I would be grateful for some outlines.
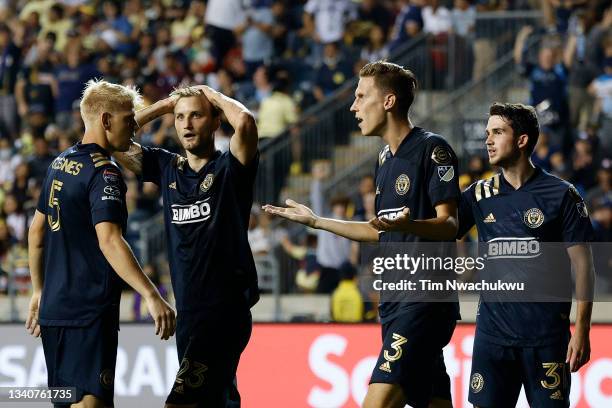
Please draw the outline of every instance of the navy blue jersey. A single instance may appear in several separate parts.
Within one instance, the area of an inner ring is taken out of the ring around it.
[[[376,190],[375,208],[378,217],[392,219],[398,216],[404,208],[409,207],[411,219],[422,220],[436,217],[435,206],[444,201],[454,200],[458,204],[460,197],[460,191],[458,185],[458,165],[456,156],[446,141],[440,136],[416,127],[403,139],[394,156],[387,145],[380,153],[375,172]],[[382,302],[379,309],[382,321],[388,321],[403,310],[425,306],[421,303],[409,302]],[[415,235],[401,232],[381,232],[379,236],[379,242],[426,242],[428,241]]]
[[[534,241],[567,243],[553,248],[555,257],[535,257],[523,262],[499,259],[501,268],[512,269],[513,277],[523,281],[551,278],[542,272],[550,270],[559,276],[558,282],[570,283],[571,264],[565,248],[575,243],[591,242],[593,232],[584,201],[572,185],[536,167],[534,174],[517,191],[506,181],[502,174],[497,174],[491,178],[474,183],[463,193],[459,211],[459,237],[463,235],[476,223],[480,242],[489,243],[503,241],[522,241],[528,244]],[[569,328],[569,315],[572,301],[550,302],[486,302],[481,299],[477,320],[477,331],[485,337],[498,344],[509,346],[522,346],[531,347],[547,345],[566,338]],[[557,282],[547,282],[551,285]]]
[[[247,237],[248,224],[253,198],[253,188],[258,162],[258,156],[247,166],[242,165],[230,152],[215,152],[208,163],[196,173],[191,169],[186,158],[162,149],[143,147],[143,179],[160,185],[164,202],[164,213],[171,277],[178,311],[217,311],[230,308],[251,306],[258,300],[257,277],[253,258]]]
[[[44,281],[40,309],[40,324],[51,326],[86,326],[110,307],[118,307],[120,296],[120,279],[101,252],[94,225],[103,222],[117,223],[126,231],[127,213],[125,199],[126,187],[119,169],[110,159],[109,154],[98,145],[80,143],[62,152],[50,165],[42,188],[37,208],[46,217],[46,227],[44,243]]]

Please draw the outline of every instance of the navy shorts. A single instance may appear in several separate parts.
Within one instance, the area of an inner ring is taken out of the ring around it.
[[[250,311],[246,310],[229,315],[206,317],[184,312],[178,312],[176,338],[180,367],[171,391],[167,399],[167,403],[180,404],[198,404],[198,407],[215,408],[240,408],[240,398],[236,382],[236,373],[240,357],[251,336],[252,322]]]
[[[383,346],[369,383],[380,383],[399,384],[403,389],[406,402],[414,408],[427,407],[432,397],[451,401],[450,379],[446,372],[442,349],[449,343],[456,325],[456,311],[443,307],[423,308],[403,313],[392,320],[383,324],[382,328]]]
[[[480,336],[477,332],[474,342],[470,382],[469,401],[476,406],[483,408],[515,408],[518,398],[523,384],[529,405],[534,407],[553,408],[569,407],[570,377],[569,366],[565,363],[568,341],[561,341],[552,345],[537,347],[519,347],[498,345]]]
[[[80,401],[84,395],[90,394],[101,400],[108,406],[113,406],[114,386],[114,379],[118,340],[119,318],[117,309],[103,313],[87,327],[69,327],[41,326],[41,336],[48,374],[48,387],[76,387],[76,402]],[[54,407],[68,407],[71,405],[54,403]]]

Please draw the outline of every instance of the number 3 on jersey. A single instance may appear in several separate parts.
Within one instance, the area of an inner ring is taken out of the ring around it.
[[[51,184],[50,188],[49,199],[48,205],[50,209],[47,215],[47,220],[51,230],[54,232],[58,231],[61,227],[60,222],[60,215],[59,198],[55,195],[56,191],[61,191],[63,183],[61,181],[54,179]],[[54,221],[53,217],[54,209],[57,215]]]

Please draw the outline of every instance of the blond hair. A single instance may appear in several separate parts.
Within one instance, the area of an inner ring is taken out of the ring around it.
[[[101,112],[116,112],[122,110],[137,109],[142,103],[142,98],[139,92],[135,87],[116,84],[111,83],[101,79],[92,79],[87,82],[80,103],[81,116],[85,122],[92,122]]]
[[[172,97],[176,96],[177,100],[186,97],[197,97],[205,94],[203,90],[193,86],[184,86],[186,87],[176,88],[171,92],[169,96]],[[211,111],[213,117],[219,116],[220,110],[210,103]]]

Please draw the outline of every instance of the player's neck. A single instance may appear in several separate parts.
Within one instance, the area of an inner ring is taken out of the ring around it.
[[[533,175],[535,171],[535,167],[529,159],[521,159],[512,165],[506,166],[502,168],[503,175],[506,181],[515,189],[519,188]]]
[[[208,149],[205,153],[196,154],[188,151],[186,151],[187,159],[189,166],[193,171],[197,172],[205,166],[209,162],[215,151],[213,145],[212,149]]]
[[[389,146],[391,153],[395,154],[399,146],[402,142],[409,134],[413,127],[412,122],[408,119],[391,119],[387,121],[386,126],[383,131],[382,138]]]
[[[83,144],[92,144],[90,143],[96,144],[101,147],[105,150],[111,155],[114,151],[108,141],[104,133],[97,132],[93,130],[86,130],[83,136],[82,141]]]

